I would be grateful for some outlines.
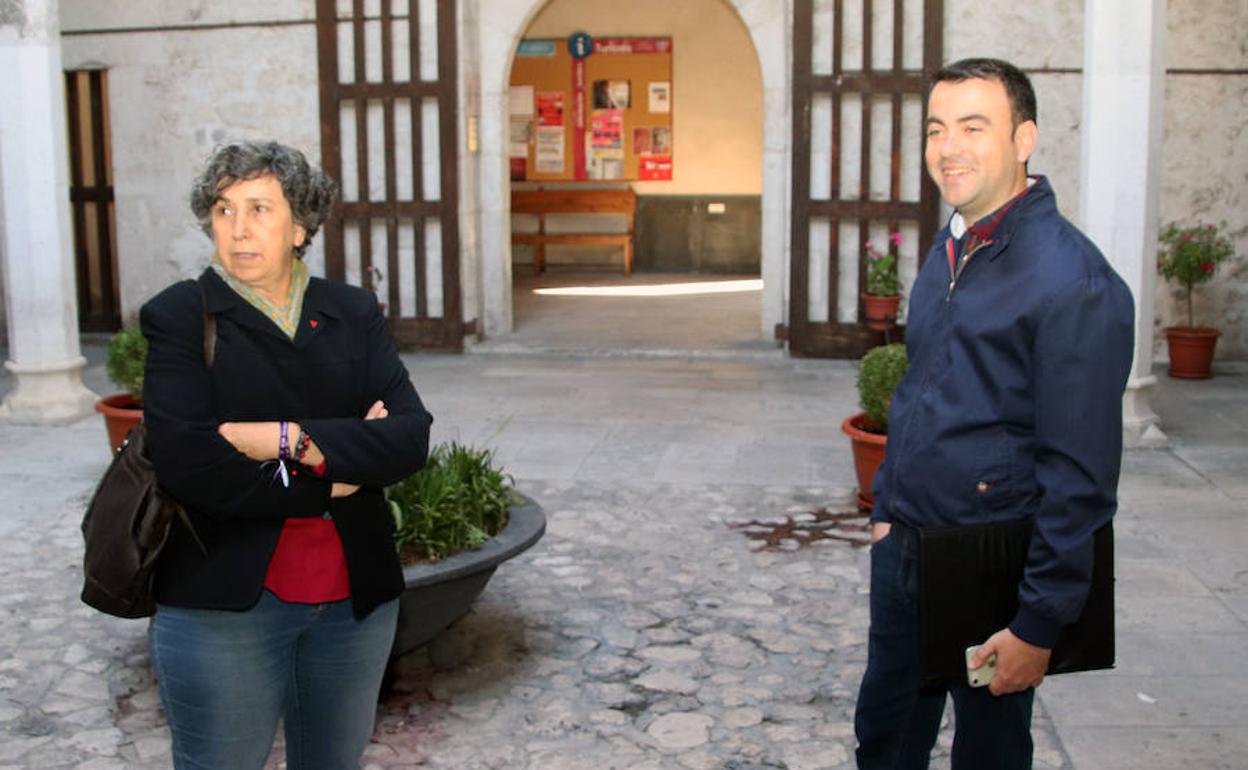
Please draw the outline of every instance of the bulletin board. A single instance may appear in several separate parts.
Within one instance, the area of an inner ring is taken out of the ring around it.
[[[672,179],[673,157],[672,114],[672,44],[670,38],[592,38],[580,33],[567,40],[521,40],[513,63],[509,99],[509,152],[512,181],[561,181],[590,180],[662,181]],[[586,56],[572,56],[570,44],[579,52],[590,51]]]

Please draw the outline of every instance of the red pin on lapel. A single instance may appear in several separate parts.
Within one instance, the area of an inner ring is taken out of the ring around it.
[[[310,319],[310,321],[309,322],[312,328],[316,328],[318,325],[318,321],[315,319]]]

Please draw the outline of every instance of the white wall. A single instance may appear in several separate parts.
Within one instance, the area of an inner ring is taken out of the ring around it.
[[[1223,332],[1216,349],[1218,359],[1248,359],[1248,74],[1243,74],[1248,68],[1248,3],[1243,0],[1206,0],[1200,3],[1169,2],[1168,68],[1172,70],[1238,70],[1240,74],[1170,73],[1166,80],[1160,223],[1178,220],[1185,224],[1227,222],[1238,255],[1219,269],[1213,280],[1195,291],[1195,323],[1216,326]],[[1157,328],[1185,322],[1186,304],[1181,289],[1158,279],[1157,300]],[[1164,354],[1164,334],[1157,344]]]
[[[191,183],[216,145],[240,139],[275,139],[303,150],[315,162],[319,162],[320,142],[314,13],[311,4],[285,0],[259,6],[249,3],[90,3],[83,0],[65,0],[61,9],[63,31],[141,27],[135,31],[64,35],[61,41],[65,68],[108,68],[122,321],[132,320],[143,301],[175,280],[193,276],[207,266],[212,243],[198,228],[188,206]],[[310,267],[323,273],[323,251],[315,240],[308,256]],[[304,22],[280,26],[202,27],[207,25],[273,21]],[[152,25],[188,25],[190,29],[150,30]]]
[[[762,189],[763,95],[761,72],[749,32],[734,9],[723,0],[634,0],[625,4],[615,0],[553,0],[542,8],[523,37],[565,39],[575,31],[584,31],[595,37],[622,37],[667,36],[673,41],[673,179],[669,182],[635,182],[632,187],[640,194],[666,195],[723,194],[759,195]]]
[[[1169,1],[1168,6],[1167,68],[1160,204],[1160,222],[1227,222],[1237,248],[1237,258],[1220,269],[1214,281],[1197,290],[1197,320],[1219,327],[1223,333],[1217,349],[1218,359],[1248,358],[1248,115],[1248,46],[1248,4],[1241,0]],[[1028,70],[1062,70],[1058,72],[1034,72],[1031,76],[1039,102],[1040,142],[1030,170],[1050,176],[1063,212],[1077,222],[1078,208],[1084,0],[1056,0],[1041,4],[946,0],[946,61],[969,56],[1003,57]],[[1156,327],[1179,323],[1184,309],[1180,289],[1158,280]],[[1159,358],[1165,359],[1165,336],[1158,334],[1154,345]],[[976,29],[992,29],[991,35],[973,34]]]
[[[204,266],[210,242],[196,230],[185,202],[191,178],[214,145],[234,138],[278,138],[319,157],[314,6],[305,0],[274,0],[259,7],[236,0],[185,3],[62,0],[63,60],[67,68],[107,66],[110,74],[123,313],[130,314],[155,290]],[[1199,295],[1198,314],[1223,329],[1219,358],[1248,357],[1248,141],[1248,46],[1244,45],[1248,6],[1241,0],[1169,3],[1168,68],[1199,71],[1167,75],[1160,220],[1228,222],[1240,255]],[[764,280],[778,293],[764,296],[764,326],[785,319],[783,287],[787,282],[791,6],[784,0],[639,0],[631,3],[579,0],[596,8],[594,24],[622,34],[673,34],[651,18],[657,7],[678,26],[703,21],[685,9],[711,2],[723,8],[721,40],[742,39],[763,74],[742,91],[763,92],[761,153],[721,145],[712,154],[727,170],[686,179],[682,171],[706,167],[685,158],[709,132],[677,123],[677,182],[652,184],[669,193],[723,183],[764,195]],[[483,317],[487,330],[511,328],[504,304],[510,271],[492,266],[506,261],[507,180],[503,125],[506,79],[515,42],[521,35],[563,35],[559,15],[573,0],[557,0],[547,8],[538,0],[461,0],[461,76],[475,80],[461,82],[462,131],[469,114],[479,115],[480,153],[470,157],[461,134],[461,183],[465,191],[461,235],[465,245],[466,318]],[[1041,141],[1031,168],[1052,179],[1061,208],[1077,218],[1084,0],[1023,4],[998,0],[946,0],[946,61],[973,55],[1003,56],[1030,71],[1039,97]],[[714,97],[700,107],[696,100],[711,84],[690,88],[678,57],[705,44],[696,34],[688,43],[676,38],[675,118],[680,121],[705,113],[723,125],[739,107],[757,131],[757,108]],[[1162,282],[1157,292],[1158,324],[1169,324],[1179,310],[1173,290]],[[161,25],[216,28],[79,34],[72,32]],[[310,260],[315,268],[322,257],[315,246]],[[245,26],[274,21],[282,26]]]

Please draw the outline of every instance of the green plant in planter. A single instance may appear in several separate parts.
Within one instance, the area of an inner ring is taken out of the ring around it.
[[[891,250],[901,245],[901,233],[894,232],[889,234],[890,251],[879,252],[869,240],[866,244],[866,273],[865,290],[867,294],[884,297],[898,295],[900,291],[897,257]]]
[[[1221,232],[1221,227],[1212,224],[1181,227],[1173,221],[1163,229],[1159,238],[1161,248],[1157,254],[1158,270],[1168,280],[1177,282],[1185,289],[1188,327],[1193,327],[1193,286],[1211,280],[1218,265],[1232,256],[1234,252],[1229,240]]]
[[[107,347],[106,371],[110,379],[137,400],[141,399],[143,386],[144,372],[148,348],[148,343],[138,327],[125,327],[111,337]]]
[[[905,345],[901,343],[894,343],[873,348],[861,359],[858,377],[860,406],[870,424],[862,427],[877,433],[887,433],[889,405],[894,391],[905,373],[908,363]]]
[[[506,525],[511,496],[510,478],[494,465],[492,451],[452,443],[437,446],[431,451],[426,467],[384,490],[396,523],[395,540],[403,561],[439,560],[464,550],[477,548]]]

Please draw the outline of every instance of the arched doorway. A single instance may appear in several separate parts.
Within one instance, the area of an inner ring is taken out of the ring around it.
[[[512,290],[510,176],[507,147],[509,124],[508,96],[513,52],[548,5],[544,0],[519,0],[492,6],[488,23],[481,19],[479,46],[481,53],[481,113],[479,185],[479,280],[482,314],[482,330],[487,338],[512,332],[514,323]],[[761,340],[782,320],[787,272],[784,256],[787,252],[786,194],[788,175],[789,92],[786,66],[788,38],[783,0],[747,3],[743,0],[706,0],[725,14],[733,15],[753,50],[744,52],[761,76],[761,100],[750,108],[762,124],[762,140],[758,155],[760,203],[760,270],[763,286],[757,333]],[[679,104],[681,85],[674,83],[674,101]],[[646,16],[630,6],[629,12],[639,18]]]
[[[760,343],[761,288],[762,78],[750,34],[733,8],[722,0],[687,0],[678,4],[646,0],[624,7],[610,0],[549,0],[529,25],[512,61],[508,106],[512,207],[513,330],[507,344],[541,349],[736,350]],[[585,41],[579,56],[570,40]]]

